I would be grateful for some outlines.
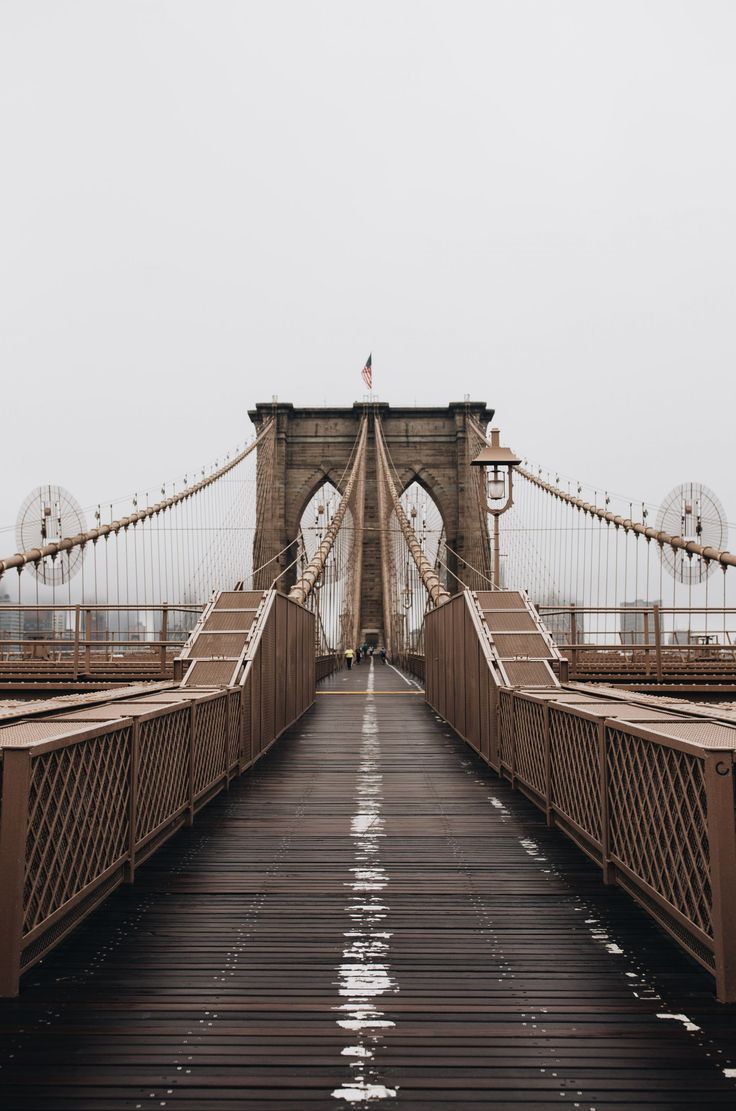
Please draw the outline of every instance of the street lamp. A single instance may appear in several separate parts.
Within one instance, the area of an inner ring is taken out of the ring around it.
[[[487,468],[487,496],[489,500],[487,511],[493,515],[494,521],[493,558],[493,583],[496,589],[500,589],[500,530],[499,517],[513,505],[513,469],[523,461],[508,448],[500,445],[499,430],[495,427],[491,432],[491,441],[470,464]]]

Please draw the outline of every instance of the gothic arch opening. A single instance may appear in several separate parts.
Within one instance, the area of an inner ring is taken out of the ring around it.
[[[389,537],[393,567],[392,623],[399,647],[407,652],[420,649],[423,624],[427,603],[427,595],[415,563],[402,539],[396,516],[391,514]],[[438,505],[427,489],[415,478],[409,484],[400,497],[401,505],[425,557],[437,573],[443,585],[447,585],[447,577],[444,522]]]
[[[356,571],[356,559],[361,559],[362,553],[354,535],[352,510],[348,508],[332,548],[326,560],[323,572],[308,602],[314,613],[319,651],[324,652],[343,651],[353,637],[355,600],[353,587]],[[299,525],[298,562],[296,570],[297,578],[302,573],[318,550],[328,531],[342,500],[342,496],[336,486],[329,480],[325,480],[313,493],[302,513]]]

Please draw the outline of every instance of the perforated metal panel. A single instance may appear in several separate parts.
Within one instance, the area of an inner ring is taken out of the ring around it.
[[[533,632],[537,631],[537,625],[532,615],[524,610],[508,610],[502,611],[484,610],[484,617],[491,632]]]
[[[495,633],[494,640],[501,659],[516,656],[525,656],[539,658],[553,658],[553,653],[542,635],[538,633]]]
[[[642,707],[630,704],[622,700],[608,702],[592,699],[585,702],[575,702],[574,706],[594,715],[599,718],[620,718],[630,721],[665,721],[677,717],[664,710],[660,710],[655,707]]]
[[[42,721],[29,721],[8,726],[0,730],[0,748],[11,746],[32,744],[34,742],[68,734],[73,732],[73,727],[60,722]]]
[[[188,687],[197,686],[225,686],[231,683],[237,660],[214,661],[210,660],[199,660],[194,662],[186,676],[183,684]]]
[[[652,708],[641,707],[634,705],[623,705],[619,704],[619,708],[608,715],[610,717],[617,717],[630,722],[659,722],[672,720],[676,721],[678,716]]]
[[[132,702],[128,704],[118,704],[86,709],[58,715],[54,720],[59,721],[86,721],[90,722],[111,721],[122,717],[133,716],[138,716],[151,713],[153,708],[149,705],[136,702]]]
[[[260,603],[263,597],[263,593],[259,591],[245,591],[241,592],[233,591],[224,591],[216,601],[214,608],[216,610],[231,609],[243,610],[256,608]]]
[[[203,632],[223,632],[235,630],[250,630],[257,611],[253,609],[245,609],[236,611],[231,610],[213,611],[203,625]]]
[[[699,721],[680,721],[650,727],[653,731],[663,735],[687,741],[705,748],[731,748],[736,750],[736,729],[713,722]]]
[[[248,633],[244,632],[236,633],[211,633],[201,632],[190,649],[190,657],[194,659],[202,659],[220,656],[229,657],[238,657],[245,645]]]
[[[479,591],[477,596],[480,607],[483,610],[493,611],[515,609],[526,610],[526,603],[521,593],[517,591]]]
[[[508,676],[511,685],[524,687],[545,686],[552,686],[555,682],[554,676],[548,665],[543,660],[521,661],[505,662],[503,666]]]

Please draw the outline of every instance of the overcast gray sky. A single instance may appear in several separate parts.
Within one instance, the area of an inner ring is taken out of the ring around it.
[[[2,470],[0,525],[11,524],[26,492],[44,480],[65,484],[84,506],[151,486],[215,458],[249,431],[246,410],[274,393],[297,404],[350,404],[364,393],[359,371],[372,348],[377,393],[389,403],[443,404],[469,394],[494,406],[505,438],[519,452],[586,481],[657,502],[675,483],[697,478],[713,486],[736,521],[733,457],[736,337],[734,333],[736,5],[726,0],[403,2],[288,2],[4,0],[0,5],[0,330]]]

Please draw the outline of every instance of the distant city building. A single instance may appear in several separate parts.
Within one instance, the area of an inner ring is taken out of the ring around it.
[[[20,612],[12,609],[2,609],[12,604],[9,593],[0,593],[0,641],[12,642],[4,646],[11,651],[17,651],[19,646],[11,643],[20,639],[22,635],[22,621]]]
[[[584,642],[584,615],[573,609],[574,603],[566,602],[556,598],[540,601],[537,608],[541,610],[541,619],[551,635],[556,645],[580,644]],[[550,612],[544,612],[547,607]]]
[[[652,643],[654,639],[654,633],[651,610],[654,605],[659,605],[661,601],[647,601],[640,598],[630,602],[623,602],[621,607],[622,611],[631,610],[649,610],[648,614],[641,612],[621,612],[619,618],[621,643],[626,645],[643,644],[647,642]]]
[[[52,639],[54,635],[54,610],[38,609],[29,607],[22,612],[22,635],[25,640],[31,640]]]
[[[89,614],[89,622],[88,639],[95,641],[104,641],[108,639],[108,616],[106,611],[95,610],[91,610]]]

